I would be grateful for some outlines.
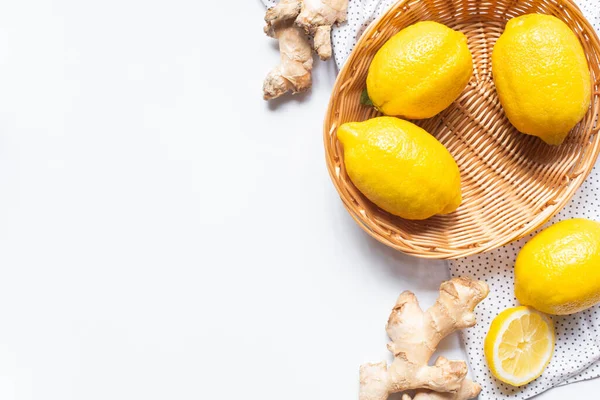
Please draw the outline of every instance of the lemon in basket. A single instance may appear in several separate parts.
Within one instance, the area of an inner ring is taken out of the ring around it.
[[[552,321],[545,315],[531,308],[523,306],[508,309],[499,314],[492,322],[484,343],[484,352],[489,367],[493,375],[501,381],[514,386],[519,386],[527,384],[540,376],[550,361],[554,352],[555,336]]]
[[[344,148],[344,160],[347,173],[354,185],[370,200],[382,209],[392,214],[411,220],[422,220],[437,214],[445,214],[455,211],[461,202],[460,174],[457,164],[444,146],[423,129],[407,121],[392,117],[379,117],[362,122],[345,123],[338,128],[337,135]]]
[[[494,81],[502,106],[509,120],[520,132],[539,137],[548,144],[557,145],[562,143],[570,131],[585,115],[589,107],[591,99],[591,76],[582,46],[577,37],[566,24],[554,16],[538,14],[529,14],[511,19],[494,47],[492,55],[492,69]]]
[[[386,115],[400,116],[412,119],[421,119],[433,117],[454,102],[466,86],[473,72],[472,56],[467,46],[466,35],[433,21],[423,21],[405,28],[391,38],[378,50],[369,67],[367,79],[367,92],[375,107]]]

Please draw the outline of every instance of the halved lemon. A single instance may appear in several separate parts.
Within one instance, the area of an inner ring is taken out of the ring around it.
[[[520,306],[505,310],[494,319],[485,340],[484,351],[488,365],[493,375],[501,381],[514,386],[522,386],[534,380],[540,376],[550,361],[554,352],[555,336],[552,321],[545,315],[527,306]]]

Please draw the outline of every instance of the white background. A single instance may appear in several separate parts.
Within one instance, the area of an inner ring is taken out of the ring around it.
[[[388,358],[384,325],[397,295],[406,288],[416,291],[425,306],[430,305],[446,272],[443,262],[424,261],[389,250],[364,234],[347,215],[327,175],[323,154],[321,124],[336,73],[332,62],[317,65],[312,93],[268,104],[261,99],[261,81],[278,59],[275,42],[262,34],[263,8],[259,1],[123,0],[32,0],[4,2],[0,16],[0,400],[262,399],[357,399],[359,364]],[[591,396],[600,389],[600,382],[586,382],[554,390],[539,397],[545,400]],[[442,351],[453,358],[465,358],[456,335],[443,342]]]

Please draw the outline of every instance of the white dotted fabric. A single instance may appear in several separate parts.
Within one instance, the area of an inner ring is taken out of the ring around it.
[[[483,341],[493,318],[501,311],[517,304],[513,290],[513,269],[516,253],[531,236],[527,238],[486,254],[449,262],[449,268],[452,276],[469,276],[484,280],[490,285],[491,291],[489,296],[476,310],[478,321],[476,327],[462,332],[462,338],[466,348],[475,379],[483,388],[479,400],[526,399],[556,386],[593,378],[600,376],[600,306],[571,316],[553,318],[555,325],[557,340],[554,356],[549,366],[540,378],[522,388],[517,388],[501,383],[490,375],[483,353]],[[341,67],[347,58],[358,38],[373,20],[395,2],[395,0],[349,0],[348,23],[335,28],[333,32],[334,53],[337,66]],[[600,163],[572,200],[547,226],[558,221],[575,217],[584,217],[600,221]],[[576,0],[586,17],[593,25],[596,31],[600,32],[600,0]],[[268,6],[272,6],[278,1],[272,0],[261,0]]]

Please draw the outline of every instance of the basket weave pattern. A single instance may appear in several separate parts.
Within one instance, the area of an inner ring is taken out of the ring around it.
[[[345,207],[364,230],[382,243],[407,253],[428,258],[456,258],[494,249],[526,235],[544,223],[564,206],[583,182],[593,167],[600,148],[599,128],[596,123],[599,111],[600,57],[600,43],[592,27],[571,0],[409,0],[398,2],[365,31],[339,75],[334,88],[324,126],[324,139],[328,169]],[[336,136],[336,129],[345,122],[365,120],[380,115],[373,109],[360,104],[360,95],[364,88],[369,65],[377,50],[392,36],[403,28],[422,20],[437,21],[465,34],[473,57],[474,73],[466,89],[450,107],[433,118],[414,122],[435,136],[453,155],[461,171],[463,203],[455,213],[422,221],[409,221],[391,215],[375,206],[355,188],[345,171],[343,160],[343,149]],[[508,20],[527,13],[540,13],[554,15],[566,23],[579,38],[587,56],[592,78],[592,105],[584,118],[573,130],[561,146],[549,146],[537,138],[520,133],[510,124],[503,111],[494,87],[491,69],[491,53]]]

